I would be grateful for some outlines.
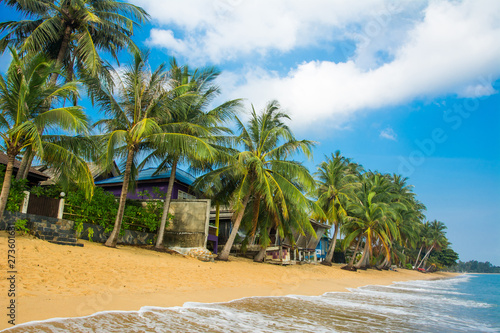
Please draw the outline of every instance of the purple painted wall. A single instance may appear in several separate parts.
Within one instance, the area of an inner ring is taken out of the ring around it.
[[[158,187],[161,191],[166,193],[168,185],[168,180],[163,181],[155,182],[138,182],[135,192],[129,192],[127,196],[128,199],[148,199],[148,197],[139,196],[136,192],[142,192],[146,190],[150,193],[152,199],[156,199],[158,198],[153,191],[153,187]],[[191,193],[188,186],[177,182],[175,182],[173,188],[172,195],[172,199],[178,199],[178,191],[180,190],[187,193]],[[113,193],[116,197],[120,196],[122,187],[120,183],[116,185],[108,186],[100,186],[106,191]]]

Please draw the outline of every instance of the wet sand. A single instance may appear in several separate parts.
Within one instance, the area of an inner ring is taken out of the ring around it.
[[[143,306],[158,306],[162,307],[181,306],[186,302],[222,302],[252,296],[320,295],[326,292],[341,291],[367,285],[387,285],[397,281],[451,277],[457,274],[441,273],[424,274],[410,270],[384,271],[371,270],[352,272],[341,270],[339,265],[328,267],[321,265],[302,265],[282,266],[254,263],[248,259],[230,257],[230,262],[202,262],[196,259],[176,254],[161,253],[142,248],[129,246],[119,246],[115,249],[105,247],[101,244],[79,240],[85,247],[72,247],[53,244],[28,236],[16,235],[16,324],[49,318],[86,316],[101,311],[121,310],[126,311],[138,310]],[[0,329],[11,327],[6,316],[9,299],[7,295],[10,284],[6,277],[0,280],[1,307],[5,313],[1,315]],[[1,254],[0,269],[7,277],[7,233],[0,230],[0,246]]]

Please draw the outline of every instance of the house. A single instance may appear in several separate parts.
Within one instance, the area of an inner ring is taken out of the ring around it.
[[[27,178],[28,182],[28,185],[33,186],[39,185],[40,183],[49,179],[49,176],[33,167],[31,167],[28,174]],[[8,162],[8,156],[0,151],[0,164],[6,166]],[[17,160],[15,160],[13,168],[13,177],[15,177],[20,166],[21,162]]]
[[[118,167],[114,161],[112,165],[110,172],[104,169],[95,163],[88,163],[88,166],[93,177],[94,181],[98,181],[107,179],[119,176],[120,172]],[[49,179],[40,183],[40,185],[45,186],[52,185],[56,183],[59,174],[54,168],[50,168],[45,165],[40,165],[38,166],[34,166],[35,169],[42,172],[50,177]]]
[[[323,261],[325,258],[331,243],[331,238],[325,233],[318,243],[317,247],[316,248],[316,254],[318,261]],[[337,239],[336,246],[337,251],[334,252],[333,261],[333,262],[338,263],[345,263],[345,255],[343,252],[339,252],[338,249],[339,248],[342,241],[341,239]]]
[[[129,193],[127,197],[129,199],[143,200],[151,198],[144,194],[145,190],[150,194],[152,199],[157,199],[161,198],[155,192],[155,188],[158,188],[161,192],[166,193],[171,172],[170,168],[160,173],[156,173],[157,168],[148,168],[140,171],[136,178],[137,183],[134,191]],[[193,176],[186,172],[180,169],[177,169],[171,199],[196,199],[191,187],[195,180]],[[119,197],[121,193],[123,179],[123,175],[115,177],[95,182],[96,186],[101,187],[106,191],[113,193],[115,196]]]

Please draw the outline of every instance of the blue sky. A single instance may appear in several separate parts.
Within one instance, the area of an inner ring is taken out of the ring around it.
[[[396,1],[368,0],[361,2],[326,1],[198,0],[179,1],[167,0],[133,0],[134,4],[144,7],[152,16],[151,22],[136,32],[134,39],[141,48],[151,50],[150,61],[153,68],[173,56],[192,67],[216,66],[223,72],[218,81],[223,91],[220,101],[242,97],[259,109],[272,99],[277,99],[292,116],[291,125],[298,137],[318,141],[313,161],[303,161],[311,170],[335,149],[368,169],[407,176],[419,198],[427,207],[426,218],[440,220],[448,226],[447,235],[463,261],[474,259],[500,265],[500,113],[500,1]],[[0,60],[0,69],[5,70],[9,60],[5,55]],[[95,120],[99,117],[98,111],[87,105],[89,113]],[[3,21],[14,16],[1,6]],[[124,63],[129,58],[123,53]]]

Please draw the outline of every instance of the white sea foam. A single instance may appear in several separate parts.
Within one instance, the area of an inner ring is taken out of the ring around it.
[[[491,303],[475,298],[473,294],[464,293],[462,287],[475,280],[476,276],[465,276],[447,280],[401,282],[390,286],[369,286],[353,289],[348,293],[327,293],[321,296],[251,297],[224,303],[187,303],[180,307],[165,308],[148,306],[134,312],[101,312],[91,316],[76,318],[60,318],[39,322],[31,322],[5,331],[8,332],[183,332],[373,332],[500,332],[498,325],[493,319],[498,312],[498,303]]]

